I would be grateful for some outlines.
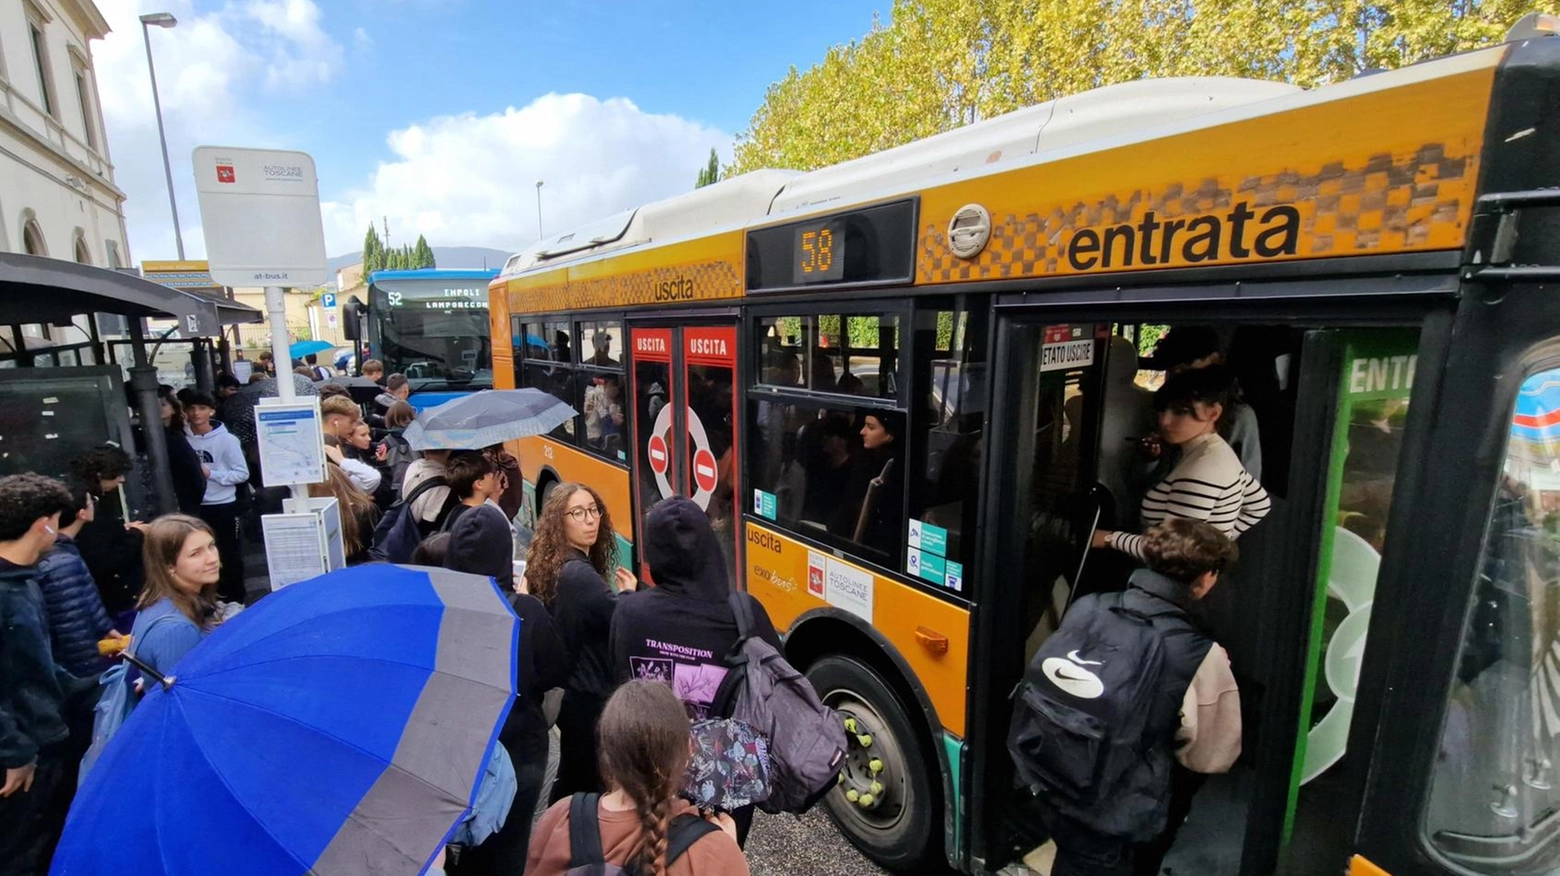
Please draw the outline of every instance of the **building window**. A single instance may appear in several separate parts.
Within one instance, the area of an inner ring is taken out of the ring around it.
[[[112,269],[118,269],[123,266],[119,254],[119,246],[117,241],[113,240],[104,240],[107,262],[107,266]]]
[[[58,112],[53,96],[49,59],[44,32],[44,23],[34,10],[29,16],[28,24],[30,40],[37,74],[39,79],[40,95],[43,107],[48,114],[58,118]]]
[[[44,256],[48,254],[43,233],[35,220],[29,219],[25,223],[23,229],[23,236],[24,252],[30,255]]]
[[[81,115],[85,140],[90,148],[96,151],[100,149],[93,108],[90,74],[84,62],[73,54],[73,69],[78,105]]]
[[[90,249],[83,237],[77,236],[75,241],[74,254],[76,262],[89,265],[92,264]]]

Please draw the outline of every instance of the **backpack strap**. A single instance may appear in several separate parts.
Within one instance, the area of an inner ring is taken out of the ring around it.
[[[596,793],[575,793],[570,800],[569,832],[570,838],[570,869],[606,863],[601,844],[598,810],[600,795]]]
[[[421,496],[426,492],[434,488],[447,486],[447,481],[443,475],[435,475],[426,479],[400,500],[400,504],[410,506]]]
[[[728,603],[731,608],[738,630],[738,640],[736,644],[738,648],[743,642],[752,637],[755,624],[750,603],[744,592],[736,591],[729,594]]]
[[[668,868],[690,848],[697,841],[707,835],[721,830],[720,826],[692,813],[679,816],[671,822],[668,834],[668,846],[666,854],[666,864]]]

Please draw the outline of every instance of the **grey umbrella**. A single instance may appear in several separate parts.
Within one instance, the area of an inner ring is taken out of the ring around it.
[[[575,409],[555,397],[536,389],[528,388],[513,390],[487,390],[460,397],[422,412],[402,435],[414,450],[435,450],[479,449],[523,437],[547,433],[576,416]]]

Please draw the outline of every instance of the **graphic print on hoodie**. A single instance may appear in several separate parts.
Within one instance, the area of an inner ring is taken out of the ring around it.
[[[236,487],[249,479],[249,470],[240,442],[220,421],[212,420],[212,430],[202,435],[197,434],[186,424],[185,431],[187,441],[203,464],[210,468],[210,475],[206,482],[203,505],[224,505],[236,501]]]
[[[642,543],[645,557],[656,587],[621,596],[611,625],[612,668],[619,682],[635,678],[650,678],[670,684],[693,718],[709,717],[710,704],[729,670],[725,659],[737,640],[738,630],[727,599],[731,589],[719,542],[704,511],[688,498],[676,497],[659,502],[648,516]],[[780,641],[762,605],[747,595],[753,609],[755,634],[779,650]]]

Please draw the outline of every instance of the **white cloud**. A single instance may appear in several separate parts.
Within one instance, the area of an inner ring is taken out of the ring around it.
[[[117,182],[127,195],[125,208],[132,255],[136,260],[174,258],[175,246],[139,14],[162,10],[175,14],[179,24],[171,30],[152,28],[150,34],[187,257],[200,258],[204,251],[189,155],[198,143],[285,145],[285,141],[250,110],[252,96],[263,91],[287,91],[329,81],[343,65],[343,49],[320,28],[320,9],[310,0],[259,0],[227,5],[214,12],[197,12],[190,0],[120,0],[99,4],[113,32],[93,47],[94,65]]]
[[[353,37],[354,47],[360,51],[370,49],[373,45],[373,40],[365,28],[361,27],[354,28]]]
[[[544,180],[542,199],[544,229],[553,234],[614,212],[690,190],[712,146],[729,158],[731,135],[675,115],[647,113],[623,97],[604,100],[585,94],[547,94],[524,107],[486,115],[468,114],[440,117],[391,132],[387,141],[395,159],[380,163],[365,185],[345,192],[324,205],[327,250],[335,255],[359,248],[368,225],[388,216],[393,243],[407,242],[421,232],[435,245],[483,245],[513,251],[538,239],[535,180]]]

